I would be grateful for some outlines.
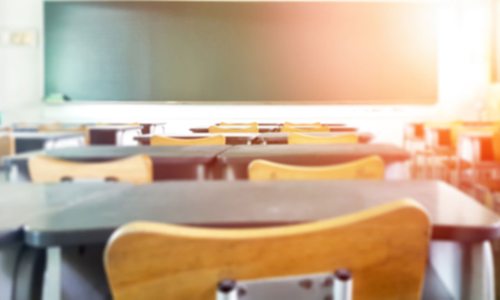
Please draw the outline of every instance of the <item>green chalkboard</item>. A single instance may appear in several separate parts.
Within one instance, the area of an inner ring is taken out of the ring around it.
[[[45,2],[45,93],[48,98],[55,94],[68,96],[72,101],[110,101],[249,102],[284,103],[384,103],[388,104],[409,103],[434,103],[437,98],[437,35],[436,4],[429,2],[289,2]]]

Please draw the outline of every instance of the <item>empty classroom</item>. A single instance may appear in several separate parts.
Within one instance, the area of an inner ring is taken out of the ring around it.
[[[499,0],[325,0],[228,0],[216,1],[194,0],[0,0],[0,300],[237,300],[385,300],[392,299],[457,300],[500,300],[500,5]]]

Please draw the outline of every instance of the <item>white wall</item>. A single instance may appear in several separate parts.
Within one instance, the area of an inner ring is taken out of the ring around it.
[[[42,77],[41,79],[42,56],[40,43],[35,47],[25,47],[0,45],[0,110],[6,114],[6,119],[14,120],[20,118],[24,118],[23,114],[30,118],[38,118],[41,114],[41,105],[40,101],[42,93]],[[42,2],[39,0],[0,0],[0,34],[10,31],[21,30],[35,30],[40,34],[42,27]]]
[[[489,76],[490,38],[489,25],[490,15],[489,6],[490,0],[438,0],[441,6],[439,45],[440,96],[438,104],[430,107],[421,107],[415,106],[399,107],[299,106],[214,105],[210,106],[195,105],[129,104],[112,105],[106,104],[93,104],[43,105],[41,101],[43,79],[41,75],[42,57],[42,47],[26,48],[4,47],[0,49],[0,108],[5,114],[5,122],[42,120],[74,122],[107,120],[120,121],[159,120],[181,125],[193,122],[206,123],[223,120],[296,120],[345,121],[351,124],[358,124],[366,129],[375,130],[377,126],[388,130],[387,136],[401,137],[400,125],[411,119],[425,119],[436,118],[445,119],[463,118],[470,119],[477,118],[489,91]],[[0,29],[34,29],[42,33],[42,0],[0,0]]]

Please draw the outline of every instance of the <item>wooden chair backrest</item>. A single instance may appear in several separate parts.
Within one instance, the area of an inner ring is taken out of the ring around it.
[[[347,267],[353,274],[353,298],[358,300],[375,299],[420,299],[426,265],[430,232],[429,218],[424,210],[412,200],[401,200],[333,219],[298,225],[255,229],[210,229],[141,222],[128,224],[115,231],[108,243],[105,252],[105,266],[114,300],[143,299],[183,299],[204,300],[215,299],[216,284],[223,279],[243,280],[327,272]]]
[[[280,130],[282,132],[291,132],[289,133],[296,132],[330,132],[330,128],[326,126],[321,125],[319,126],[293,126],[283,125]]]
[[[55,183],[59,182],[66,177],[76,180],[94,180],[112,178],[121,182],[125,182],[137,184],[149,183],[153,181],[153,169],[151,159],[145,155],[138,155],[122,159],[104,162],[81,162],[67,161],[41,155],[29,158],[28,163],[29,170],[32,182],[37,183]]]
[[[308,123],[298,123],[288,122],[284,122],[282,126],[285,127],[323,127],[323,126],[320,122]]]
[[[288,136],[288,144],[355,144],[359,142],[358,134],[343,134],[328,136],[318,136],[303,134],[304,133],[291,132]]]
[[[210,126],[208,129],[209,133],[258,133],[259,131],[258,126],[241,126],[235,127],[215,126]]]
[[[15,140],[12,134],[12,132],[6,131],[0,131],[0,158],[1,158],[5,156],[14,155],[16,151],[15,148]]]
[[[269,180],[337,180],[366,179],[379,180],[384,179],[385,169],[383,160],[378,156],[374,155],[346,163],[326,166],[299,166],[283,164],[265,160],[258,159],[251,162],[248,167],[248,171],[249,179],[254,181]]]
[[[153,146],[192,146],[215,145],[225,145],[226,141],[225,137],[221,135],[213,135],[213,136],[198,138],[181,138],[183,139],[163,136],[152,136],[150,140],[150,145]]]
[[[225,127],[224,126],[229,127],[240,126],[253,127],[257,127],[260,125],[256,122],[241,123],[237,123],[221,122],[220,122],[217,126]]]

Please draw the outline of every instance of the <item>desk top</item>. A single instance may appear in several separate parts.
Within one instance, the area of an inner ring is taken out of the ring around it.
[[[256,137],[257,141],[256,144],[262,144],[264,141],[269,144],[288,144],[288,137],[290,133],[284,132],[270,132],[268,133],[264,133],[260,134]],[[322,137],[327,137],[343,135],[348,134],[357,134],[360,143],[369,143],[373,139],[373,135],[369,133],[365,132],[351,132],[345,131],[347,132],[337,131],[332,131],[328,132],[317,132],[305,133],[306,135]]]
[[[228,149],[231,146],[220,145],[222,146],[198,146],[194,147],[186,146],[99,146],[90,146],[48,150],[36,152],[31,152],[3,158],[6,163],[18,162],[27,160],[30,156],[38,154],[43,154],[54,157],[67,160],[84,161],[101,161],[117,159],[129,156],[140,154],[148,155],[155,160],[173,160],[181,162],[186,159],[193,160],[207,161],[213,159],[219,154]]]
[[[82,187],[68,184],[63,188],[58,185],[42,188],[32,185],[18,186],[9,193],[4,192],[5,187],[0,185],[0,193],[8,196],[5,203],[21,198],[33,199],[47,206],[46,213],[37,215],[25,224],[25,241],[32,246],[43,247],[54,245],[70,245],[90,243],[104,243],[116,228],[131,221],[142,220],[204,226],[264,226],[312,221],[344,215],[403,198],[413,198],[427,209],[433,224],[433,239],[441,239],[465,241],[480,241],[500,237],[500,217],[473,199],[447,184],[435,181],[344,181],[292,182],[257,182],[239,181],[230,183],[221,181],[201,182],[166,182],[140,186],[112,183],[88,186],[89,193],[81,193]],[[64,208],[53,209],[46,203],[67,203]],[[71,193],[72,189],[81,191]]]
[[[18,131],[13,131],[12,134],[13,138],[17,140],[51,140],[71,138],[80,137],[84,137],[84,132],[74,132],[68,131],[56,132],[52,132]]]
[[[330,132],[356,132],[358,128],[344,126],[341,124],[332,124],[328,125],[324,124],[330,128]],[[280,126],[268,125],[265,126],[259,125],[259,133],[280,132]],[[195,128],[190,128],[190,131],[194,133],[208,133],[208,127],[199,127]]]
[[[227,145],[238,145],[251,143],[260,133],[199,133],[190,133],[192,134],[178,135],[180,134],[174,135],[164,135],[167,137],[182,139],[192,139],[210,137],[216,135],[221,135],[225,137]],[[156,134],[148,134],[144,135],[140,135],[135,137],[134,139],[140,142],[144,145],[149,145],[151,137],[156,135],[157,136],[163,136]]]
[[[234,164],[242,164],[246,165],[251,161],[255,159],[265,159],[277,162],[301,165],[322,165],[339,163],[357,159],[371,155],[379,155],[387,164],[395,162],[408,160],[411,156],[407,151],[394,145],[386,144],[336,144],[334,145],[253,145],[249,146],[245,145],[241,145],[235,146],[220,154],[218,157],[223,163]]]
[[[16,184],[0,183],[0,193],[3,195],[0,198],[0,245],[22,239],[22,227],[27,221],[45,213],[54,212],[63,207],[67,207],[78,201],[85,201],[87,196],[91,197],[95,196],[94,192],[98,193],[102,192],[103,185],[98,183],[94,189],[91,184],[87,185],[59,185],[49,186],[30,184]]]
[[[275,126],[259,126],[258,131],[259,129],[259,133],[272,132],[273,132],[279,129]],[[197,127],[195,128],[190,128],[190,131],[193,133],[209,133],[209,131],[208,127]],[[245,126],[234,126],[237,127],[247,127]]]
[[[117,131],[136,130],[140,130],[142,129],[142,125],[127,125],[115,124],[111,124],[109,125],[89,125],[87,128],[92,131],[94,130],[99,131],[99,130],[106,131]]]

